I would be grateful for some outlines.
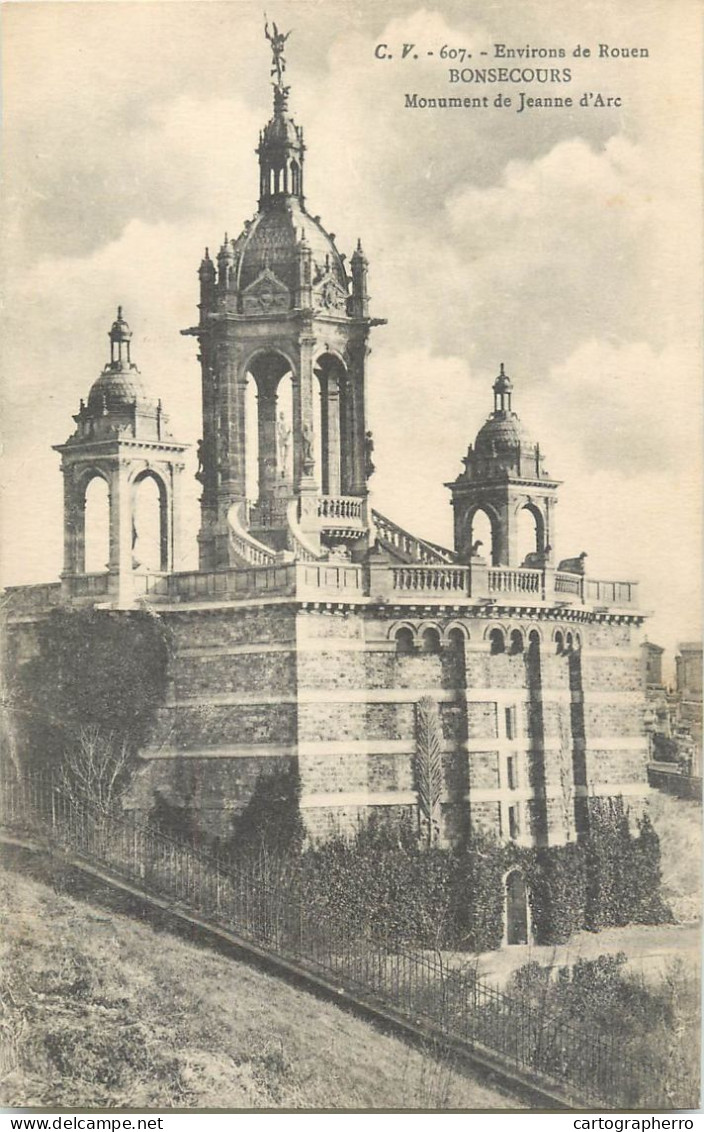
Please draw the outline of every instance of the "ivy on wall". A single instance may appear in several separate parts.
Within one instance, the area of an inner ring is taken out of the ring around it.
[[[147,736],[154,713],[165,697],[169,648],[168,632],[162,619],[145,611],[113,613],[94,609],[63,609],[52,612],[38,627],[38,648],[35,656],[21,664],[9,648],[9,687],[17,748],[26,767],[37,768],[60,764],[65,751],[77,743],[86,729],[97,729],[134,753]]]

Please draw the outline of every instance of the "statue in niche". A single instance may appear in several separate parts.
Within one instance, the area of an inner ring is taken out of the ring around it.
[[[365,466],[365,476],[367,479],[373,475],[375,471],[375,465],[373,461],[374,443],[372,431],[368,429],[365,434],[364,448]]]
[[[279,455],[280,473],[282,479],[286,478],[288,470],[289,455],[291,435],[291,430],[287,424],[284,412],[280,411],[278,416],[277,425],[277,442]]]
[[[312,432],[309,425],[307,422],[303,424],[302,435],[303,465],[304,473],[309,476],[312,472],[314,467],[313,442]]]

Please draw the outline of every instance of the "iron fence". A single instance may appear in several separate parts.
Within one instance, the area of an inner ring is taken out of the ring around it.
[[[658,1067],[626,1057],[618,1041],[544,1012],[528,999],[507,994],[478,977],[475,971],[449,968],[442,955],[414,949],[365,930],[298,897],[265,863],[236,865],[175,840],[128,813],[107,812],[56,785],[48,776],[15,777],[0,780],[0,825],[8,832],[31,835],[32,839],[61,850],[144,893],[168,901],[286,961],[343,989],[362,1002],[390,1010],[411,1023],[421,1024],[470,1049],[488,1051],[510,1070],[514,1068],[567,1092],[575,1105],[656,1109],[671,1106],[660,1092]]]

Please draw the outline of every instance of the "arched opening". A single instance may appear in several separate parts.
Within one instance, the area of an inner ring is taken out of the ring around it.
[[[163,485],[152,475],[148,473],[139,477],[135,482],[133,492],[132,531],[132,568],[148,572],[165,571],[168,567],[168,530],[166,508],[166,493]]]
[[[282,354],[272,351],[255,355],[248,368],[245,398],[245,477],[247,498],[257,505],[252,525],[266,527],[281,524],[286,501],[292,493],[294,462],[293,389],[290,365]]]
[[[564,652],[567,654],[571,654],[573,650],[573,637],[571,631],[566,634],[564,645]]]
[[[507,945],[525,945],[529,942],[530,920],[527,886],[522,871],[518,869],[512,869],[505,878],[505,937]]]
[[[403,626],[396,631],[395,637],[396,651],[398,655],[411,655],[414,651],[414,636],[412,631],[408,626]]]
[[[422,632],[422,651],[427,654],[440,654],[440,635],[437,629],[429,627]]]
[[[320,471],[321,489],[323,494],[333,496],[347,493],[354,477],[351,461],[351,448],[345,414],[349,415],[350,408],[347,387],[347,371],[339,358],[331,354],[323,354],[317,360],[315,370],[319,385],[319,395],[314,401],[319,414],[316,424],[316,457]]]
[[[471,552],[476,554],[483,558],[491,565],[497,565],[496,558],[496,550],[493,525],[489,514],[482,509],[478,509],[473,515],[471,521],[469,542]]]
[[[557,631],[555,634],[555,650],[557,655],[561,655],[564,650],[564,639],[563,635],[561,631]]]
[[[529,565],[536,565],[535,556],[540,554],[544,550],[543,527],[542,517],[538,511],[530,505],[525,505],[518,511],[516,532],[517,544],[517,561],[522,564]]]
[[[105,572],[109,569],[110,553],[110,535],[109,492],[107,483],[101,476],[96,474],[90,480],[85,489],[84,536],[84,548],[83,563],[77,562],[77,568],[87,573]]]
[[[523,636],[520,630],[515,629],[511,631],[510,640],[510,653],[514,655],[521,654],[524,650],[524,643]]]
[[[448,635],[448,645],[452,651],[464,654],[466,635],[460,628],[456,627],[450,629]]]
[[[493,628],[489,634],[490,646],[490,651],[492,655],[497,655],[505,652],[505,637],[503,631],[499,628]]]

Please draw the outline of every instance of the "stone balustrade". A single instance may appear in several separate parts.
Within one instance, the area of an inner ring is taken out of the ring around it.
[[[134,573],[134,600],[158,603],[221,602],[283,596],[301,600],[336,599],[341,601],[365,599],[411,605],[419,602],[451,605],[477,601],[531,605],[543,602],[620,609],[637,608],[637,583],[626,581],[605,581],[548,569],[515,569],[487,566],[482,560],[474,559],[467,565],[399,564],[373,560],[367,565],[344,561],[318,559],[249,566],[224,570],[145,574]],[[77,575],[64,580],[63,597],[61,583],[8,588],[6,607],[11,616],[26,616],[46,612],[60,604],[67,596],[80,601],[110,599],[110,574]]]
[[[363,519],[363,498],[351,496],[320,496],[318,500],[318,517],[323,520],[332,520],[336,526],[340,520],[354,520],[361,523]]]
[[[410,565],[400,567],[394,566],[390,567],[392,583],[391,587],[395,594],[400,593],[449,594],[469,596],[469,571],[467,567],[459,566],[420,566]]]
[[[570,595],[583,600],[584,577],[582,575],[560,572],[555,573],[555,595]]]
[[[22,586],[7,587],[4,591],[5,600],[3,604],[6,611],[13,615],[28,615],[46,611],[61,604],[61,582],[52,583]]]
[[[606,581],[584,578],[584,599],[585,603],[596,606],[615,606],[619,607],[637,604],[637,587],[638,583],[629,581]]]
[[[544,593],[544,571],[540,569],[512,569],[500,567],[498,568],[489,568],[487,572],[488,578],[488,590],[490,595],[497,594],[529,594],[541,598]]]

